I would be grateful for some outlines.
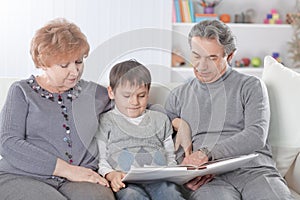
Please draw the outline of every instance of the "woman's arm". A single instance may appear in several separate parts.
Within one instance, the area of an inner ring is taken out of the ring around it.
[[[29,107],[29,105],[25,96],[27,95],[21,87],[18,82],[11,86],[8,93],[7,98],[2,110],[0,118],[0,142],[1,140],[0,150],[2,157],[11,165],[15,168],[28,173],[40,175],[51,176],[54,170],[57,158],[57,157],[46,150],[32,144],[27,141],[26,130],[26,123]]]
[[[56,164],[53,174],[55,176],[63,177],[71,181],[82,182],[88,182],[100,184],[105,186],[109,187],[109,184],[107,180],[102,177],[97,173],[91,169],[85,168],[86,167],[76,166],[72,165],[63,160],[58,158]]]
[[[106,157],[107,152],[106,143],[100,139],[98,138],[97,137],[97,141],[99,152],[100,157],[99,160],[99,165],[98,163],[99,168],[98,172],[104,177],[109,173],[115,170],[110,166],[110,165],[107,160],[107,155]]]

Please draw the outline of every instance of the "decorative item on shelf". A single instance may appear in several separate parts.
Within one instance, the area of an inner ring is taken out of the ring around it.
[[[176,49],[172,51],[172,56],[171,60],[172,59],[171,61],[172,67],[176,67],[183,66],[186,64],[184,57],[183,57],[181,52],[179,51],[181,50]]]
[[[235,63],[235,67],[249,67],[250,65],[250,61],[251,63],[250,59],[245,57],[245,58],[240,59],[242,60],[236,60]]]
[[[253,57],[251,60],[251,65],[254,67],[260,67],[262,63],[261,59],[258,57]]]
[[[253,23],[254,19],[254,18],[256,15],[256,13],[254,9],[248,9],[244,12],[239,13],[241,14],[235,14],[235,18],[234,22],[237,23]]]
[[[296,23],[295,20],[297,20],[297,18],[300,18],[300,12],[298,13],[287,13],[286,16],[286,23],[288,24],[292,24],[292,25]]]
[[[218,15],[214,13],[210,14],[208,14],[196,13],[195,16],[195,22],[198,22],[196,23],[206,20],[211,20],[218,19]]]
[[[263,22],[265,23],[263,24],[282,24],[282,19],[281,21],[280,16],[276,9],[271,9],[270,13],[267,14],[266,17]]]
[[[207,14],[213,14],[214,12],[214,7],[209,7],[211,6],[207,7],[204,7],[204,12],[202,13]]]
[[[242,65],[241,60],[235,60],[234,65],[234,67],[238,68],[243,67],[243,63]]]
[[[277,60],[277,62],[282,63],[282,60],[279,53],[277,52],[273,52],[272,55],[273,58]]]
[[[289,56],[292,60],[294,65],[293,67],[300,67],[300,13],[288,13],[287,16],[287,21],[290,22],[293,28],[293,36],[291,40],[291,41],[288,42],[289,47],[288,52],[289,52]]]
[[[222,1],[220,0],[215,0],[210,2],[205,0],[201,0],[200,4],[203,8],[203,13],[206,14],[213,14],[214,12],[214,8]]]
[[[222,14],[221,14],[219,18],[222,22],[226,23],[230,23],[231,19],[230,15],[228,14],[224,14],[226,13]]]

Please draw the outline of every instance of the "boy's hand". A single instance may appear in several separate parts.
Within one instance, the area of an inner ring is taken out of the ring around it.
[[[117,171],[113,171],[109,173],[106,176],[107,180],[109,180],[111,185],[111,187],[114,192],[118,192],[120,189],[125,188],[125,184],[122,181],[123,178],[126,174],[122,172]]]
[[[181,145],[184,150],[186,156],[190,155],[192,151],[192,150],[191,131],[189,126],[188,123],[183,120],[179,118],[175,118],[172,122],[172,124],[175,130],[177,131],[175,143],[175,151],[177,151]]]

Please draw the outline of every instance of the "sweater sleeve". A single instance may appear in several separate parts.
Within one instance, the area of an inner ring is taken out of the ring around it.
[[[21,89],[17,83],[14,83],[10,88],[8,93],[7,98],[1,113],[0,118],[0,152],[4,159],[11,165],[16,168],[31,174],[46,175],[52,175],[56,165],[57,157],[50,153],[45,149],[40,148],[30,143],[26,139],[26,123],[29,105],[27,101],[25,92]]]
[[[96,110],[98,117],[103,113],[109,111],[107,110],[111,110],[114,104],[114,102],[109,99],[107,90],[106,88],[102,86],[97,84],[95,98],[95,104]]]
[[[168,165],[168,166],[172,166],[177,165],[177,163],[175,159],[175,150],[174,143],[172,137],[173,131],[172,126],[169,120],[167,119],[166,118],[165,129],[165,138],[163,142],[167,157]]]
[[[165,104],[165,109],[166,113],[170,120],[171,121],[175,119],[176,118],[180,118],[180,106],[178,101],[177,100],[177,95],[175,94],[176,90],[175,92],[176,89],[172,90],[174,91],[171,91],[169,95]]]
[[[106,119],[105,118],[106,114],[104,114],[100,116],[98,132],[96,133],[96,137],[99,150],[99,165],[98,163],[99,168],[98,172],[104,177],[109,173],[113,171],[115,170],[110,166],[110,164],[108,163],[107,152],[108,154],[107,146],[108,138],[111,131],[110,130],[111,125],[108,124]]]
[[[241,100],[243,105],[244,113],[244,129],[238,133],[237,133],[232,136],[217,143],[212,150],[212,157],[215,159],[237,155],[253,153],[253,152],[261,150],[266,144],[268,132],[270,117],[270,112],[268,95],[266,87],[262,81],[258,79],[251,79],[246,81],[241,89]]]

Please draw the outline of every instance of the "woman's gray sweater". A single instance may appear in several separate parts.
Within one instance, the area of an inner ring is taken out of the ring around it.
[[[29,79],[16,82],[10,87],[5,104],[1,112],[0,119],[0,152],[3,158],[0,161],[0,173],[10,173],[45,178],[51,177],[56,165],[57,158],[60,158],[75,165],[97,170],[98,166],[98,154],[97,145],[94,136],[97,130],[99,115],[109,108],[109,99],[105,88],[95,83],[82,80],[72,89],[62,94],[52,94],[39,87],[33,75]]]

